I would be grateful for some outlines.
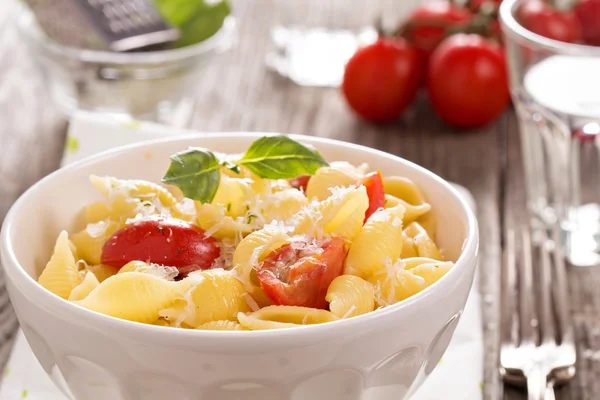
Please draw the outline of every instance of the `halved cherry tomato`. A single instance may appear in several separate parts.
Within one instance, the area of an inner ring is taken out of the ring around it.
[[[517,13],[517,17],[520,23],[527,29],[539,35],[552,39],[570,43],[574,43],[581,40],[581,31],[578,20],[573,11],[560,11],[543,0],[529,0],[522,3]]]
[[[360,182],[361,185],[365,186],[369,200],[369,206],[365,214],[365,223],[371,215],[378,209],[384,207],[385,197],[385,193],[383,179],[380,171],[375,171],[366,175]]]
[[[305,192],[309,181],[311,177],[310,175],[300,175],[295,178],[289,180],[290,185],[294,188],[301,190]]]
[[[214,238],[205,236],[203,230],[193,225],[177,219],[153,219],[133,223],[116,232],[103,246],[101,258],[102,264],[108,265],[119,268],[131,261],[141,261],[163,265],[177,267],[182,276],[199,269],[208,269],[220,254],[220,250]]]
[[[265,258],[256,274],[262,288],[266,295],[277,305],[301,306],[322,309],[328,308],[325,297],[331,281],[342,274],[344,260],[346,255],[345,240],[341,238],[331,238],[321,242],[322,253],[308,253],[304,250],[295,249],[288,245],[283,246]]]

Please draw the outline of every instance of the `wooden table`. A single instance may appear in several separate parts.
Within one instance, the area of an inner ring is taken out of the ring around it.
[[[380,149],[414,161],[447,179],[467,187],[476,198],[481,235],[480,284],[484,295],[483,310],[486,354],[484,391],[487,399],[499,398],[496,368],[498,331],[497,323],[500,261],[500,218],[522,218],[524,201],[516,117],[510,109],[492,126],[469,132],[455,131],[437,120],[423,97],[398,123],[387,126],[374,126],[359,121],[350,114],[338,90],[300,87],[265,70],[263,61],[269,45],[269,28],[278,18],[290,17],[289,10],[282,16],[279,0],[237,0],[234,5],[239,20],[240,38],[238,46],[206,71],[205,78],[197,82],[198,102],[192,124],[193,128],[204,131],[264,131],[302,133],[348,141]],[[0,222],[13,201],[32,184],[58,167],[62,152],[67,125],[66,120],[53,106],[46,89],[46,83],[19,40],[13,25],[16,0],[4,0],[0,13],[0,200]],[[578,334],[578,373],[575,381],[557,392],[557,399],[600,399],[600,353],[595,353],[600,347],[600,296],[598,272],[581,270],[569,271],[574,315]],[[401,17],[418,1],[296,0],[294,17],[298,21],[316,19],[329,21],[331,25],[357,27],[370,23],[381,11]],[[4,364],[9,351],[16,322],[10,306],[0,301],[0,366]],[[504,210],[500,210],[500,196],[504,189],[508,200]],[[507,391],[506,398],[516,399],[525,398],[519,392]],[[3,281],[0,277],[0,299],[6,299]],[[502,189],[503,176],[510,183]],[[451,398],[461,399],[459,393]]]

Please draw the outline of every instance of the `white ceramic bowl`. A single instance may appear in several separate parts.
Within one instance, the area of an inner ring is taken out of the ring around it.
[[[36,283],[36,279],[49,257],[59,230],[72,228],[75,216],[84,205],[98,198],[87,177],[93,174],[158,181],[167,169],[170,155],[189,146],[200,146],[223,152],[242,152],[262,134],[235,133],[192,136],[143,143],[106,152],[58,170],[34,185],[14,205],[5,219],[1,241],[2,258],[11,299],[26,337],[40,363],[58,385],[79,400],[227,400],[231,399],[258,400],[374,400],[401,399],[410,396],[436,365],[448,345],[465,304],[474,275],[478,243],[477,222],[468,205],[450,185],[434,174],[414,164],[386,153],[339,141],[301,136],[294,139],[313,144],[328,160],[345,160],[355,163],[365,162],[385,175],[404,175],[418,183],[428,197],[438,221],[438,242],[448,258],[457,262],[455,267],[434,285],[401,303],[355,318],[325,324],[278,331],[228,332],[195,331],[139,324],[102,315],[76,306],[50,293]]]

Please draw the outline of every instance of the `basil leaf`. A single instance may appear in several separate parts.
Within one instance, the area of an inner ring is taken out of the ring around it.
[[[230,14],[231,10],[227,0],[216,1],[200,0],[153,0],[161,15],[173,25],[179,28],[181,36],[177,43],[175,43],[175,47],[182,47],[198,43],[207,39],[215,34],[222,26],[226,17]]]
[[[314,175],[318,168],[329,165],[317,150],[307,147],[291,139],[287,136],[280,135],[278,136],[268,136],[257,140],[249,147],[241,159],[237,161],[237,164],[242,165],[261,178],[272,179],[286,179],[293,178],[299,175]]]
[[[223,167],[226,168],[239,175],[241,171],[239,165],[236,165],[228,161],[225,161],[221,163],[222,168]]]
[[[170,166],[162,180],[162,182],[176,186],[181,189],[184,195],[190,199],[197,200],[203,203],[208,203],[212,201],[217,191],[220,181],[220,163],[214,154],[206,149],[196,148],[191,148],[175,154],[171,156],[171,162]]]

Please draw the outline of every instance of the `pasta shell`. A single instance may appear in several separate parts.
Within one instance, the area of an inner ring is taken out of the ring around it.
[[[136,272],[126,272],[128,273],[117,274],[107,279],[92,291],[86,298],[75,303],[90,310],[118,318],[145,323],[152,323],[159,319],[159,311],[165,308],[176,299],[183,297],[183,292],[190,287],[190,283],[185,280],[178,282],[170,282],[148,274]]]
[[[72,290],[82,282],[69,242],[67,231],[62,231],[59,236],[55,245],[53,253],[49,261],[39,277],[38,281],[40,285],[55,294],[65,299],[68,298]]]
[[[393,208],[378,210],[370,217],[359,232],[350,247],[345,263],[344,273],[358,276],[364,278],[368,277],[385,267],[386,263],[394,262],[401,256],[403,244],[402,233],[402,218],[404,214],[404,207],[400,205]]]
[[[341,318],[348,318],[364,314],[374,310],[375,305],[373,285],[361,278],[351,275],[341,275],[333,280],[330,285],[327,292],[326,299],[329,303],[329,309],[335,315]]]
[[[72,290],[68,298],[69,301],[74,301],[81,300],[88,296],[91,291],[97,287],[100,283],[96,277],[93,272],[87,272],[83,281],[77,286]]]

